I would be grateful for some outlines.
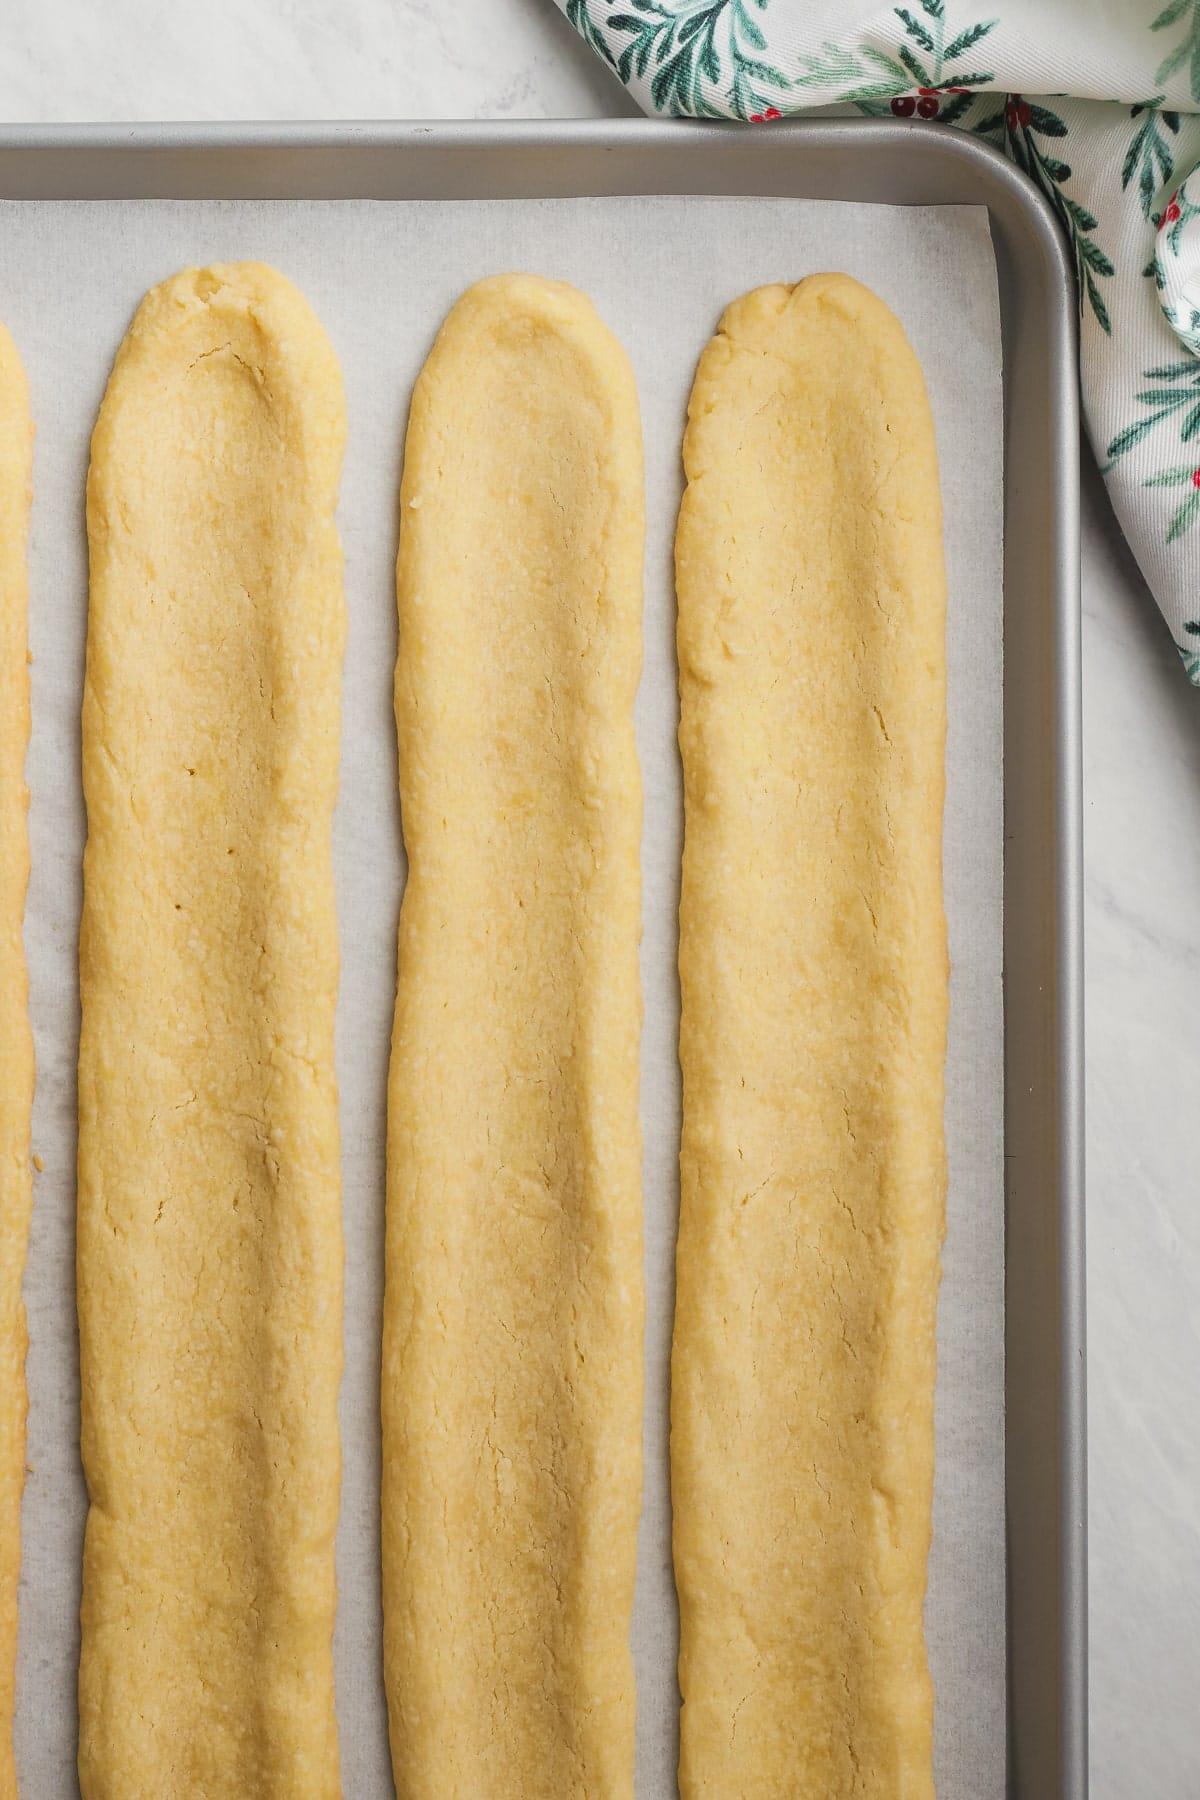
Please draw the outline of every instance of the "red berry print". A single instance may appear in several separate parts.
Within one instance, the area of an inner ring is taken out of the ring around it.
[[[939,101],[932,97],[921,97],[916,104],[916,112],[922,119],[931,119],[937,117],[940,109]]]
[[[1193,470],[1191,478],[1193,487],[1200,489],[1200,468]]]
[[[1163,217],[1163,222],[1168,223],[1173,223],[1179,219],[1181,215],[1181,208],[1173,195],[1166,208]]]
[[[890,104],[891,113],[898,117],[911,117],[916,109],[916,100],[911,96],[902,96],[892,100]]]
[[[782,116],[778,108],[770,107],[763,112],[749,115],[749,122],[758,124],[777,120]]]

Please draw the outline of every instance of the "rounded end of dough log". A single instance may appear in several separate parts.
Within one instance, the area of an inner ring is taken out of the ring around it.
[[[684,443],[684,465],[689,481],[704,471],[692,465],[702,448],[702,434],[696,431],[713,407],[711,389],[729,365],[740,357],[776,359],[797,376],[832,383],[858,372],[863,387],[873,384],[885,410],[902,412],[906,420],[905,440],[915,459],[935,456],[933,423],[922,368],[898,318],[880,297],[848,274],[830,272],[811,275],[794,284],[768,284],[739,297],[724,309],[715,335],[701,355],[688,409],[688,428]],[[935,482],[927,499],[941,517],[940,500]]]
[[[476,349],[481,357],[536,345],[540,340],[563,341],[596,376],[590,386],[598,402],[607,396],[607,427],[626,436],[632,431],[629,447],[641,460],[638,401],[633,371],[628,356],[587,295],[568,283],[526,273],[508,273],[484,278],[466,289],[448,312],[414,388],[408,433],[429,411],[429,397],[443,377],[445,368]],[[401,492],[405,518],[411,503],[407,456]]]
[[[96,469],[117,428],[129,385],[169,341],[180,354],[174,366],[186,374],[207,358],[234,358],[297,428],[304,428],[310,455],[325,461],[330,486],[337,486],[346,435],[344,393],[340,365],[319,318],[304,295],[286,276],[265,263],[245,261],[186,268],[150,289],[143,298],[118,351],[93,433],[88,481],[89,527],[96,494]]]

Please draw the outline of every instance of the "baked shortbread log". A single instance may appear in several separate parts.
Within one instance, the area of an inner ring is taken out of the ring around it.
[[[696,371],[684,448],[687,483],[676,539],[685,828],[680,937],[684,1127],[672,1400],[674,1551],[681,1612],[681,1793],[788,1800],[926,1800],[931,1794],[932,1691],[921,1625],[932,1498],[936,1306],[944,1206],[943,1073],[949,981],[940,874],[945,722],[945,589],[934,434],[921,371],[895,317],[849,277],[825,275],[748,294],[728,308]]]
[[[29,862],[24,764],[30,726],[27,632],[28,590],[26,555],[30,507],[33,433],[26,380],[12,340],[0,324],[0,1800],[11,1800],[17,1792],[12,1744],[20,1542],[20,1509],[25,1470],[26,1389],[24,1368],[27,1338],[22,1289],[32,1198],[30,1136],[35,1067],[22,932]]]
[[[587,300],[568,286],[512,275],[479,283],[451,310],[414,390],[406,444],[397,581],[400,633],[396,685],[401,801],[409,870],[400,923],[398,992],[389,1089],[387,1236],[382,1400],[385,1665],[394,1772],[400,1800],[596,1800],[633,1794],[634,1692],[629,1643],[640,1482],[643,1305],[638,1107],[640,791],[632,711],[641,658],[642,464],[637,400],[628,361]]]
[[[84,1464],[91,1501],[84,1548],[79,1770],[84,1800],[315,1799],[340,1793],[332,1666],[342,1270],[334,1021],[338,966],[331,847],[338,755],[344,609],[335,506],[344,437],[343,387],[333,351],[305,299],[273,269],[249,263],[183,272],[146,296],[118,353],[93,435],[87,509],[91,579],[82,766],[88,817],[80,959],[78,1274]]]

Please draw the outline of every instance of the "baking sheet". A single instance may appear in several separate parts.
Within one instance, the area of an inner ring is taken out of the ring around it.
[[[645,789],[643,1122],[645,1133],[647,1320],[646,1486],[633,1636],[639,1689],[638,1797],[675,1793],[675,1631],[666,1471],[667,1391],[679,1112],[674,961],[680,825],[671,562],[682,419],[696,357],[726,301],[755,284],[837,267],[868,281],[899,313],[926,368],[940,441],[950,586],[950,720],[945,865],[953,976],[947,1106],[951,1183],[939,1334],[938,1461],[927,1621],[937,1694],[937,1777],[946,1800],[996,1800],[1005,1792],[1001,882],[1002,390],[996,275],[984,208],[907,209],[795,201],[678,198],[440,203],[11,202],[0,205],[0,309],[28,366],[38,430],[32,548],[33,739],[29,762],[33,867],[26,932],[39,1069],[33,1144],[41,1158],[28,1272],[30,1410],[17,1725],[22,1790],[48,1800],[75,1793],[75,1678],[80,1550],[85,1500],[78,1460],[78,1379],[73,1290],[75,967],[83,831],[78,729],[86,602],[83,492],[88,436],[113,354],[144,288],[185,264],[249,256],[274,262],[303,287],[331,335],[345,372],[350,428],[341,507],[349,609],[341,793],[334,835],[343,964],[338,1024],[347,1264],[337,1671],[344,1791],[359,1798],[391,1793],[379,1659],[377,1398],[381,1291],[384,1094],[402,864],[391,708],[396,500],[408,392],[442,315],[467,282],[502,269],[526,268],[581,284],[632,353],[643,406],[647,471],[646,661],[637,717]]]

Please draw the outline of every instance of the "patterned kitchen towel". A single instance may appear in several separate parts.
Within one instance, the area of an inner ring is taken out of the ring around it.
[[[558,0],[570,20],[648,111],[695,118],[731,118],[758,125],[843,102],[861,114],[950,123],[1003,147],[1048,197],[1069,241],[1077,278],[1081,319],[1081,381],[1085,418],[1117,515],[1170,627],[1189,678],[1200,687],[1200,167],[1200,0],[1171,0],[1165,7],[1134,0],[931,0],[872,9],[844,0]]]

